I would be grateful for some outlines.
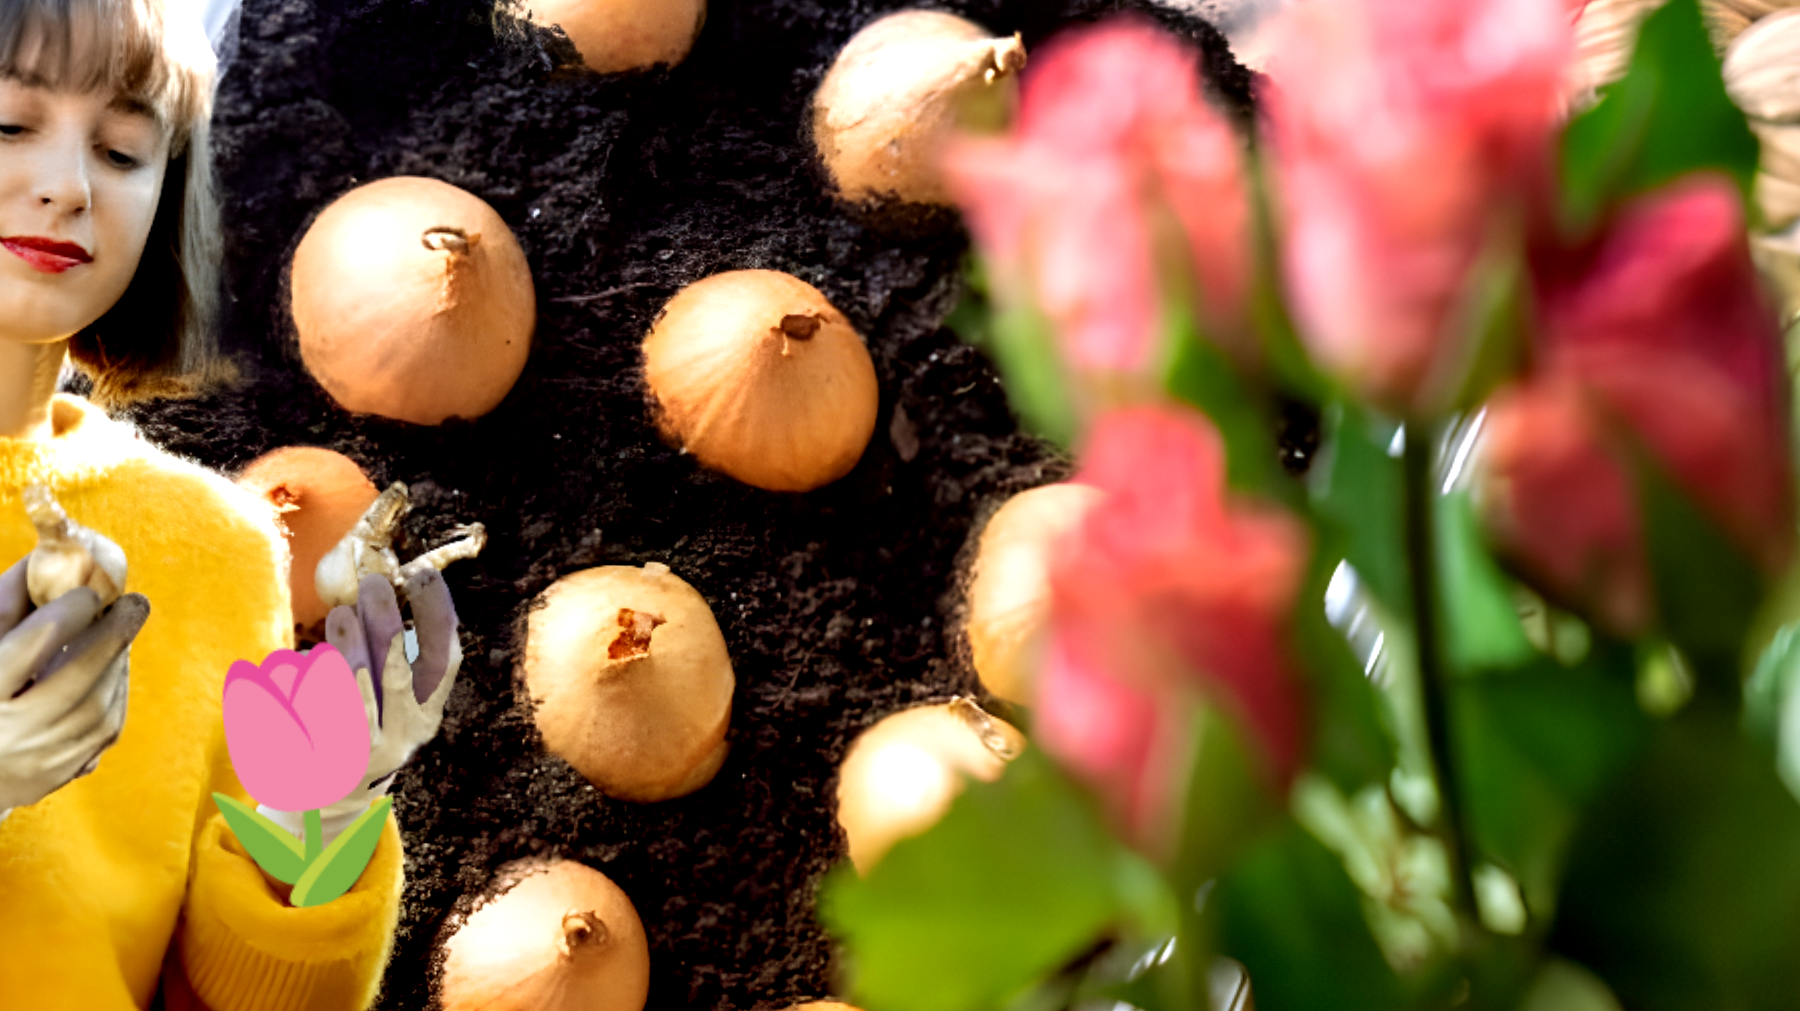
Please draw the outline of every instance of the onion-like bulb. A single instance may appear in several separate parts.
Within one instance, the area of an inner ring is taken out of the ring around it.
[[[966,108],[983,100],[1000,105],[1008,113],[1016,100],[1016,74],[1025,64],[1025,50],[1018,36],[997,39],[980,26],[953,14],[911,9],[883,17],[859,31],[842,50],[815,95],[812,107],[813,142],[840,195],[854,202],[893,196],[907,203],[949,205],[953,202],[936,165],[940,149]]]
[[[745,483],[772,491],[808,491],[838,479],[854,468],[874,432],[879,396],[876,374],[867,349],[846,318],[815,288],[788,274],[764,269],[720,273],[687,286],[669,302],[644,343],[646,381],[657,403],[659,428],[704,464]]]
[[[1025,746],[1025,737],[1009,724],[988,714],[969,699],[959,698],[945,704],[921,706],[890,715],[865,730],[852,745],[840,767],[838,791],[838,820],[846,835],[850,859],[859,873],[865,874],[901,839],[921,833],[942,817],[969,777],[994,782]]]
[[[313,576],[320,561],[354,526],[379,493],[355,461],[329,449],[310,446],[292,446],[276,449],[252,461],[239,476],[236,483],[257,493],[277,511],[291,552],[290,587],[294,624],[306,630],[324,620],[329,610],[317,591]]]
[[[1736,104],[1757,124],[1800,123],[1800,8],[1791,8],[1758,21],[1736,38],[1724,56],[1722,70],[1727,88]]]
[[[418,177],[393,177],[358,187],[331,204],[308,229],[295,253],[291,277],[292,311],[304,365],[344,409],[433,426],[451,417],[478,418],[502,402],[524,368],[535,323],[535,292],[526,259],[506,223],[483,200],[450,184]]]
[[[602,73],[614,73],[648,68],[657,64],[677,65],[688,55],[706,17],[706,0],[525,0],[532,22],[560,27],[569,38],[587,69]]]
[[[968,594],[967,634],[976,673],[989,692],[1012,703],[1031,704],[1044,646],[1051,605],[1049,559],[1056,541],[1073,530],[1102,498],[1103,492],[1086,485],[1063,483],[1027,490],[1008,500],[988,521],[981,535]]]
[[[648,994],[649,960],[646,935],[636,910],[624,892],[603,874],[574,861],[562,860],[531,868],[508,890],[476,910],[446,942],[441,997],[444,1011],[641,1011]]]
[[[38,541],[27,561],[26,574],[28,595],[34,605],[41,607],[65,593],[83,586],[94,589],[103,607],[111,604],[122,594],[127,576],[127,561],[122,549],[109,539],[73,521],[44,485],[32,484],[23,488],[22,497],[29,518],[37,531]]]
[[[523,675],[546,750],[566,760],[605,795],[632,801],[657,801],[691,793],[710,781],[724,761],[735,678],[722,634],[704,597],[659,562],[642,567],[604,566],[567,575],[548,588],[528,616]]]

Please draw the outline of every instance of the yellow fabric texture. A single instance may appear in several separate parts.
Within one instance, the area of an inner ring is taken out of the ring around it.
[[[152,611],[131,649],[127,717],[121,737],[93,772],[0,822],[0,1006],[47,1011],[117,1011],[150,1007],[168,949],[175,943],[196,994],[214,1011],[355,1011],[373,1004],[396,925],[402,879],[401,845],[392,815],[371,863],[349,894],[319,907],[292,909],[238,845],[210,798],[214,790],[251,802],[230,767],[221,714],[224,676],[234,660],[260,661],[272,650],[292,647],[285,550],[271,509],[210,471],[157,450],[83,400],[58,395],[52,407],[53,438],[41,441],[0,439],[0,569],[25,555],[37,540],[19,498],[25,483],[45,482],[74,519],[119,543],[129,560],[127,590],[146,595]]]

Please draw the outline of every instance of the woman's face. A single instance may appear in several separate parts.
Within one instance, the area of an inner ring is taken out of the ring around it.
[[[153,222],[167,164],[169,138],[151,112],[108,91],[80,92],[61,89],[30,77],[0,75],[0,341],[42,343],[66,339],[97,320],[121,298],[135,273]]]

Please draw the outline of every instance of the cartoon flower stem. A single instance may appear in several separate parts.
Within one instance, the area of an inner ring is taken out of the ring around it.
[[[305,838],[304,843],[305,858],[309,864],[316,859],[323,850],[323,838],[322,819],[319,809],[305,811],[303,818]]]

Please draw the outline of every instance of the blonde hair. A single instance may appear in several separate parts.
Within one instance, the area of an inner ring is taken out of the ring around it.
[[[209,131],[216,61],[191,0],[0,0],[0,73],[81,91],[110,89],[149,108],[170,136],[169,161],[156,213],[136,274],[117,303],[70,341],[70,357],[93,379],[93,399],[109,405],[152,397],[191,394],[223,373],[214,341],[220,250],[218,210],[213,187]]]

